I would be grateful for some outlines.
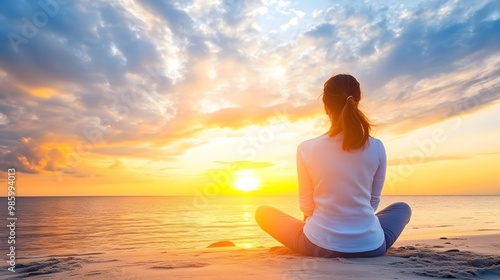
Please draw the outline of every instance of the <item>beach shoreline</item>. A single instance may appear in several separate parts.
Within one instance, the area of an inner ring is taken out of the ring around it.
[[[353,259],[337,258],[329,259],[300,256],[281,246],[254,248],[226,247],[197,249],[184,249],[153,251],[144,251],[96,252],[84,254],[45,256],[25,258],[19,258],[15,274],[4,269],[0,275],[0,279],[24,278],[39,279],[153,279],[263,279],[297,280],[302,279],[329,279],[333,276],[337,279],[427,279],[434,276],[451,277],[462,279],[498,279],[500,275],[500,234],[484,235],[442,236],[430,239],[398,241],[385,256],[373,258]]]

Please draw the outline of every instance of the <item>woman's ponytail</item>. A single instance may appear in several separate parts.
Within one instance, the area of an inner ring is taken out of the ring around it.
[[[370,124],[366,116],[359,110],[358,106],[361,96],[359,84],[355,78],[350,75],[342,74],[331,77],[325,84],[323,96],[323,100],[332,124],[329,133],[331,137],[343,132],[344,136],[342,146],[343,150],[349,151],[361,148],[366,144],[370,135]]]

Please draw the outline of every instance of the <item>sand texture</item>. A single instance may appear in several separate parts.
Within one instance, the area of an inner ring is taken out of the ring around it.
[[[15,274],[4,269],[0,275],[0,279],[146,279],[150,280],[159,279],[267,279],[293,280],[308,279],[418,279],[445,278],[468,279],[500,279],[500,235],[490,235],[437,238],[422,240],[409,240],[399,242],[383,257],[350,259],[340,258],[329,259],[300,256],[283,247],[261,248],[216,247],[184,250],[168,250],[153,252],[100,252],[76,255],[57,255],[19,259]]]

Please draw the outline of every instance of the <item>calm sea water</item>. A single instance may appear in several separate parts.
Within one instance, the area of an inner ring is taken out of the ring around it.
[[[296,197],[219,197],[202,200],[192,197],[56,197],[42,198],[20,197],[17,202],[16,243],[17,256],[35,256],[97,252],[108,252],[116,250],[162,250],[176,248],[203,248],[212,243],[221,240],[230,240],[243,247],[273,246],[280,245],[260,230],[253,217],[256,207],[263,204],[272,205],[296,217],[301,217]],[[410,239],[468,234],[500,233],[500,196],[384,196],[380,208],[397,201],[405,201],[410,204],[413,210],[413,217],[403,234],[401,239]],[[0,230],[0,250],[6,253],[8,231],[5,225]],[[7,225],[6,198],[1,198],[0,219]]]

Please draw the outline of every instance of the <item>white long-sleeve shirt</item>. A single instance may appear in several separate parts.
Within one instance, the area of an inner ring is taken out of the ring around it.
[[[345,253],[370,251],[376,249],[384,243],[384,233],[377,218],[374,213],[378,206],[385,177],[387,161],[384,146],[380,140],[370,137],[364,148],[347,152],[342,149],[343,133],[331,137],[327,134],[305,141],[299,145],[297,151],[297,165],[299,185],[299,201],[302,212],[308,217],[303,230],[305,235],[311,242],[322,248]]]

